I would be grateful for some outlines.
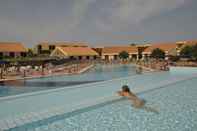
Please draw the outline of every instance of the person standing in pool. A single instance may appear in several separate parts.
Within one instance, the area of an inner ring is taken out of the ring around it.
[[[158,114],[158,111],[155,109],[154,108],[145,106],[145,101],[141,99],[136,95],[132,92],[130,90],[128,86],[127,85],[123,85],[125,86],[122,86],[122,90],[117,92],[118,94],[119,95],[125,97],[126,97],[130,100],[131,100],[134,107],[137,108],[142,108],[146,110],[147,111],[149,111],[154,112]]]

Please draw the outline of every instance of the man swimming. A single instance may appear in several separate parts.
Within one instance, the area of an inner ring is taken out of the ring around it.
[[[117,92],[118,94],[118,95],[126,97],[130,100],[131,100],[134,107],[137,108],[142,108],[146,110],[147,111],[149,111],[157,113],[159,112],[155,109],[154,108],[145,106],[145,101],[141,99],[136,95],[132,92],[130,90],[128,86],[127,85],[123,85],[125,86],[122,86],[122,90]]]

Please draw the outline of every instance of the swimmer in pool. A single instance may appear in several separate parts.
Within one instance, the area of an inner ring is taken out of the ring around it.
[[[159,112],[157,110],[150,107],[145,106],[145,101],[141,99],[136,95],[132,92],[130,90],[128,86],[127,85],[123,85],[125,86],[122,86],[122,90],[117,92],[118,94],[119,95],[127,98],[132,101],[132,105],[136,108],[142,108],[146,110],[147,111],[149,111],[157,113]]]

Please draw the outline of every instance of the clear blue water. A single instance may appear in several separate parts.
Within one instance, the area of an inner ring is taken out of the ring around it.
[[[69,86],[77,85],[81,84],[90,83],[118,78],[122,77],[131,76],[136,74],[136,67],[132,65],[98,65],[96,66],[87,72],[78,75],[60,76],[48,77],[44,78],[34,79],[22,81],[10,81],[5,83],[1,83],[0,88],[0,97],[25,93],[43,90],[47,90],[52,89]]]
[[[31,93],[27,93],[16,96],[4,97],[0,98],[0,130],[2,123],[11,126],[20,123],[16,128],[10,129],[15,131],[32,130],[41,131],[45,130],[60,131],[68,131],[72,130],[81,131],[104,131],[128,131],[132,130],[137,131],[145,130],[149,131],[156,130],[167,130],[171,131],[175,130],[186,131],[184,130],[195,131],[197,118],[197,89],[196,87],[197,81],[196,75],[190,77],[192,73],[190,71],[188,74],[179,72],[157,72],[147,73],[140,75],[132,75],[128,77],[95,83],[80,85],[75,85],[75,86],[56,89],[45,91],[40,91]],[[140,109],[136,109],[132,107],[129,101],[123,100],[116,95],[116,91],[120,89],[123,84],[128,84],[132,91],[147,101],[147,106],[156,109],[159,113],[150,112]],[[117,70],[121,70],[121,67],[114,66]],[[109,70],[110,66],[103,68]],[[60,111],[59,115],[55,114]],[[49,116],[45,114],[49,112]],[[91,71],[87,73],[91,73]],[[121,71],[117,74],[121,73]]]
[[[113,102],[86,109],[80,112],[76,112],[71,114],[46,120],[32,124],[27,125],[20,128],[13,129],[13,130],[42,131],[132,131],[192,131],[196,131],[197,127],[197,88],[196,86],[197,82],[197,78],[189,80],[180,82],[175,84],[153,90],[149,92],[144,92],[138,93],[139,96],[147,101],[146,106],[153,108],[159,112],[158,114],[154,112],[147,111],[143,109],[136,109],[131,106],[130,102],[126,100],[114,101]]]
[[[197,72],[197,67],[172,67],[174,66],[170,67],[170,72],[172,73],[181,75],[182,73],[182,75],[185,74],[196,74]]]

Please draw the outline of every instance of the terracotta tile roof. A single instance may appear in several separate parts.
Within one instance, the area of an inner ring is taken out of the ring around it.
[[[74,46],[79,47],[77,46],[83,47],[87,47],[88,45],[88,43],[82,42],[56,42],[55,45],[66,46],[72,46],[76,47]]]
[[[77,46],[76,47],[78,46],[83,47],[87,47],[88,45],[88,43],[82,42],[66,42],[62,41],[64,42],[42,42],[38,44],[44,47],[48,47],[49,45],[62,46],[75,46],[73,47]]]
[[[123,51],[125,51],[129,53],[138,53],[138,51],[137,47],[133,46],[115,46],[111,47],[104,47],[102,51],[103,54],[118,54]]]
[[[191,46],[197,44],[197,40],[189,40],[187,41],[177,41],[176,43],[177,45],[180,49],[186,46]]]
[[[177,46],[176,43],[156,43],[158,44],[153,44],[144,50],[143,53],[151,53],[153,49],[158,48],[164,50],[162,51],[167,51],[167,52],[173,49],[176,49]]]
[[[37,44],[42,46],[42,50],[49,50],[49,45],[51,45],[47,42],[44,42]]]
[[[23,45],[22,43],[16,42],[0,42],[0,52],[26,52],[27,50]]]
[[[197,44],[197,40],[192,40],[188,41],[185,41],[184,45],[193,45]]]
[[[63,51],[63,53],[67,56],[93,56],[98,55],[97,52],[92,49],[88,47],[58,47],[55,49],[58,49],[62,51]]]

